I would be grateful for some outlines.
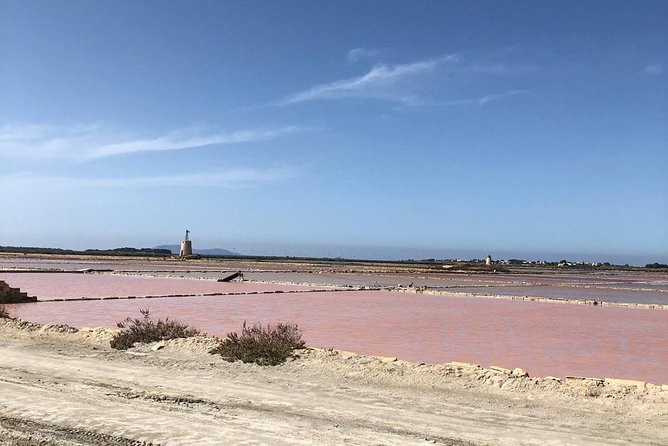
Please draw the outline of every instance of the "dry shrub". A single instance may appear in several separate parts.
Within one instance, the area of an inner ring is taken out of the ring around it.
[[[122,350],[132,348],[135,343],[149,343],[164,340],[180,338],[186,338],[201,335],[199,330],[182,323],[172,320],[168,318],[164,320],[159,319],[155,320],[151,319],[149,309],[141,309],[142,318],[129,318],[116,324],[122,331],[114,335],[110,343],[111,347],[115,349]]]
[[[221,355],[223,359],[232,362],[239,360],[245,363],[254,363],[260,365],[277,365],[282,363],[291,356],[295,349],[303,348],[305,344],[302,338],[302,333],[296,324],[288,323],[280,323],[272,325],[263,326],[257,323],[249,327],[244,320],[241,333],[232,332],[228,333],[226,338],[209,353]]]
[[[5,305],[0,304],[0,319],[7,319],[11,317]]]

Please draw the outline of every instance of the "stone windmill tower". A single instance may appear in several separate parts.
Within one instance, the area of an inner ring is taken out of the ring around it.
[[[190,231],[186,228],[185,234],[185,238],[182,242],[181,240],[180,249],[180,257],[186,257],[191,256],[193,255],[192,248],[192,242],[193,241],[189,240],[189,235]]]

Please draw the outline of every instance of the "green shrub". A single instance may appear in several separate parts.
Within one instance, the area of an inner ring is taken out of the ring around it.
[[[0,304],[0,319],[7,319],[11,317],[5,305]]]
[[[226,338],[209,353],[221,355],[223,359],[232,362],[239,360],[245,363],[254,363],[260,365],[277,365],[282,363],[293,354],[294,350],[302,348],[306,345],[302,339],[302,333],[296,324],[288,323],[281,323],[264,326],[258,323],[250,327],[244,322],[240,333],[232,332],[228,333]]]
[[[143,309],[139,311],[143,316],[140,318],[129,318],[116,324],[122,331],[114,335],[110,343],[112,348],[120,350],[125,350],[133,347],[134,343],[149,343],[162,340],[193,337],[201,334],[199,330],[182,323],[172,320],[168,318],[164,320],[159,319],[155,320],[151,319],[149,309]]]

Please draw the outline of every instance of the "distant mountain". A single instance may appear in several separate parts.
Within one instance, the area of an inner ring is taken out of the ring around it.
[[[210,248],[208,249],[193,249],[194,254],[214,256],[240,256],[241,254],[230,251],[225,249],[219,248]],[[160,245],[154,248],[157,249],[163,249],[170,250],[174,254],[180,254],[180,245]]]

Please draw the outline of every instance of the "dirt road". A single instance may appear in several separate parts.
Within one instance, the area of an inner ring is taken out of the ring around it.
[[[577,445],[668,444],[668,403],[655,400],[579,397],[511,391],[478,386],[461,374],[439,376],[438,369],[395,361],[317,350],[304,351],[300,358],[273,369],[225,362],[206,353],[212,341],[173,341],[157,352],[145,347],[129,352],[116,352],[108,347],[108,333],[95,331],[65,332],[48,328],[18,328],[16,323],[0,322],[0,445],[136,445],[140,444],[185,445],[255,444],[282,445],[311,444],[400,445],[442,444],[447,445]]]

